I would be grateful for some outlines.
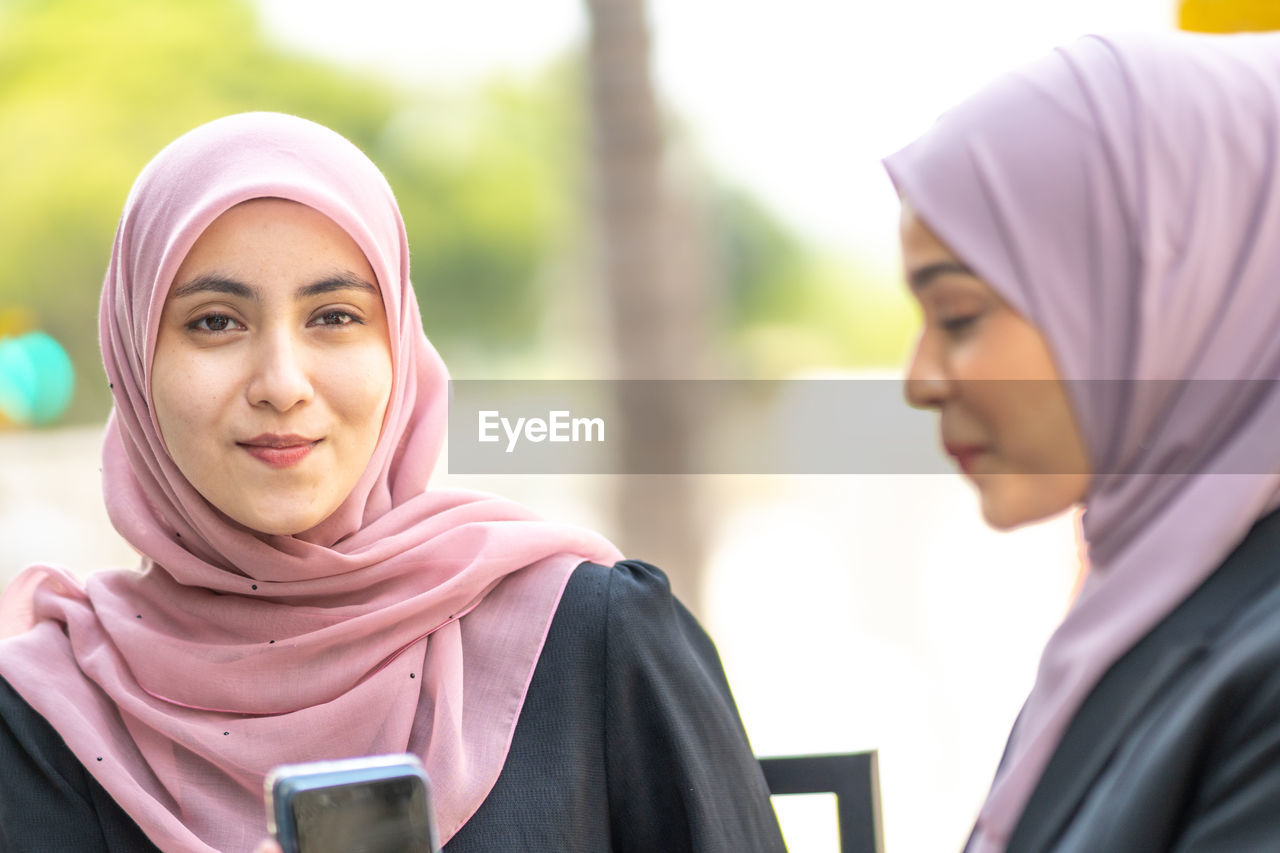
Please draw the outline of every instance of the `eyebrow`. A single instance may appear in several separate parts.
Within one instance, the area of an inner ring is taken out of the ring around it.
[[[257,301],[260,295],[259,289],[228,276],[217,274],[208,274],[198,276],[174,289],[170,298],[177,299],[197,293],[218,293],[243,299]],[[378,288],[354,273],[342,272],[299,288],[294,295],[295,299],[304,299],[337,291],[354,290],[378,294]]]
[[[962,263],[954,261],[944,261],[927,265],[911,272],[907,277],[910,288],[914,291],[921,291],[930,285],[940,276],[954,274],[976,277],[972,269]]]

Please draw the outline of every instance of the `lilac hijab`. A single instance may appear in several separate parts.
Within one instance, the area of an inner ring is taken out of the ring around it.
[[[1093,570],[1072,609],[1045,647],[1035,682],[975,828],[971,851],[1003,850],[1068,722],[1105,671],[1207,578],[1260,517],[1276,507],[1280,481],[1280,387],[1280,375],[1280,35],[1208,36],[1169,34],[1083,39],[1019,71],[1004,76],[942,118],[930,132],[885,161],[900,194],[951,249],[1044,334],[1064,379],[1096,473],[1087,496],[1083,526]]]
[[[376,167],[353,144],[319,125],[286,115],[258,113],[227,117],[195,129],[169,145],[143,170],[126,201],[103,290],[99,333],[115,404],[104,446],[104,493],[112,523],[142,556],[141,569],[96,573],[83,586],[62,569],[33,565],[5,590],[0,608],[0,674],[56,729],[80,761],[161,849],[169,851],[248,851],[266,834],[261,784],[267,770],[279,763],[405,751],[421,756],[434,783],[441,834],[447,841],[478,808],[500,774],[532,673],[567,579],[583,558],[613,563],[620,556],[609,542],[588,531],[545,523],[517,504],[496,497],[425,488],[446,432],[447,372],[424,335],[411,283],[404,226],[390,188]],[[363,477],[345,502],[317,528],[295,537],[259,534],[228,520],[194,490],[165,451],[150,400],[149,378],[161,311],[178,266],[203,229],[234,204],[265,196],[308,204],[341,226],[363,251],[378,279],[388,319],[394,378],[384,429]]]

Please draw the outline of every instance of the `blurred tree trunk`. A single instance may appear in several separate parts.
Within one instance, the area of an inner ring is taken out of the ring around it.
[[[690,205],[675,205],[665,182],[663,125],[650,72],[650,38],[644,0],[586,0],[590,23],[590,70],[600,265],[615,365],[614,376],[624,379],[695,379],[702,370],[709,317],[707,280],[697,262],[701,253]],[[700,610],[706,531],[698,505],[697,478],[669,473],[689,470],[699,422],[695,383],[618,382],[618,430],[622,463],[629,476],[618,479],[615,506],[620,526],[619,545],[628,555],[654,562],[667,572],[679,597],[696,613]]]

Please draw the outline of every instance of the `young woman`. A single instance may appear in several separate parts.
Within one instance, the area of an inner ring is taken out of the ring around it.
[[[408,751],[421,757],[433,781],[438,824],[447,851],[547,850],[781,850],[779,830],[712,644],[651,565],[626,561],[598,534],[540,521],[523,507],[493,496],[426,489],[445,431],[448,375],[424,335],[410,279],[404,228],[391,190],[370,160],[339,135],[300,118],[251,113],[214,121],[172,142],[142,172],[126,201],[104,286],[99,332],[115,403],[104,445],[104,493],[113,524],[142,556],[141,570],[94,573],[83,586],[59,568],[33,566],[4,591],[0,611],[0,800],[0,848],[30,850],[250,851],[265,835],[262,777],[279,763]]]
[[[983,514],[994,527],[1013,527],[1082,503],[1091,572],[1078,598],[1043,652],[1036,683],[1019,717],[967,848],[971,851],[1280,850],[1280,512],[1280,156],[1280,35],[1213,37],[1172,34],[1081,41],[996,82],[943,117],[930,132],[885,162],[903,200],[902,239],[907,279],[923,310],[924,326],[905,384],[910,403],[937,411],[942,440],[980,496]]]

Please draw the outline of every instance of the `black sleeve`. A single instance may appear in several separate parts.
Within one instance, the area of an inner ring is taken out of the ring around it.
[[[19,853],[34,851],[90,853],[97,851],[153,851],[157,849],[81,765],[53,728],[0,678],[0,851]]]
[[[667,579],[658,569],[637,561],[623,561],[611,572],[606,628],[605,721],[608,786],[614,850],[623,853],[722,851],[729,853],[785,850],[760,767],[752,752],[713,643],[691,615],[671,594]]]

